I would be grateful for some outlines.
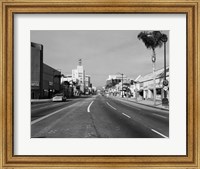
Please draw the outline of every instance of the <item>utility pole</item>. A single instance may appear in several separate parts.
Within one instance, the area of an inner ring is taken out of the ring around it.
[[[122,99],[124,97],[123,86],[123,73],[121,74],[122,76]]]
[[[138,93],[137,86],[137,81],[134,81],[135,87],[135,97],[137,103],[138,101],[137,97]]]
[[[155,50],[153,49],[152,63],[153,69],[153,87],[154,85],[153,89],[153,93],[154,97],[153,96],[154,103],[154,107],[156,104],[156,83],[155,70],[155,65],[156,59],[155,54]]]
[[[168,40],[167,35],[163,34],[162,36],[162,40],[164,44],[164,78],[163,83],[164,97],[162,100],[162,105],[164,106],[168,106],[169,104],[169,102],[167,96],[168,82],[166,78],[166,43]]]
[[[52,93],[54,96],[54,90],[55,92],[54,87],[54,82],[55,74],[55,70],[53,70],[53,80],[52,89]]]
[[[122,77],[122,99],[124,97],[123,88],[123,78],[124,74],[122,73],[117,72],[119,73],[116,74],[120,74]]]

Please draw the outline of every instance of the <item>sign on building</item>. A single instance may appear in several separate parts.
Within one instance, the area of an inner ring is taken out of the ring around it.
[[[31,81],[31,86],[38,86],[39,88],[39,81]]]

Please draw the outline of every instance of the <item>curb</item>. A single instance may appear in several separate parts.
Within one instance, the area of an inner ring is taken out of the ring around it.
[[[31,104],[37,104],[42,103],[51,102],[53,100],[51,99],[46,99],[42,100],[43,99],[39,100],[31,100]]]
[[[52,99],[33,99],[32,101],[31,99],[31,104],[37,104],[42,103],[53,102]],[[67,98],[68,102],[70,99],[70,101],[74,99],[80,98],[82,97],[70,97],[72,98]]]

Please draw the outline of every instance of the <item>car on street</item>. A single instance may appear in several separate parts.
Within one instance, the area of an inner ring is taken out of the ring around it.
[[[55,95],[52,99],[53,102],[60,101],[66,101],[66,98],[63,93],[57,93],[59,94],[55,94]]]

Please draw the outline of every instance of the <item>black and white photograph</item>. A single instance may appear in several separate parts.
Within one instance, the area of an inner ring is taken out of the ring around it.
[[[31,94],[31,138],[157,138],[169,139],[169,107],[170,103],[169,42],[170,44],[169,30],[30,30],[31,75]]]

